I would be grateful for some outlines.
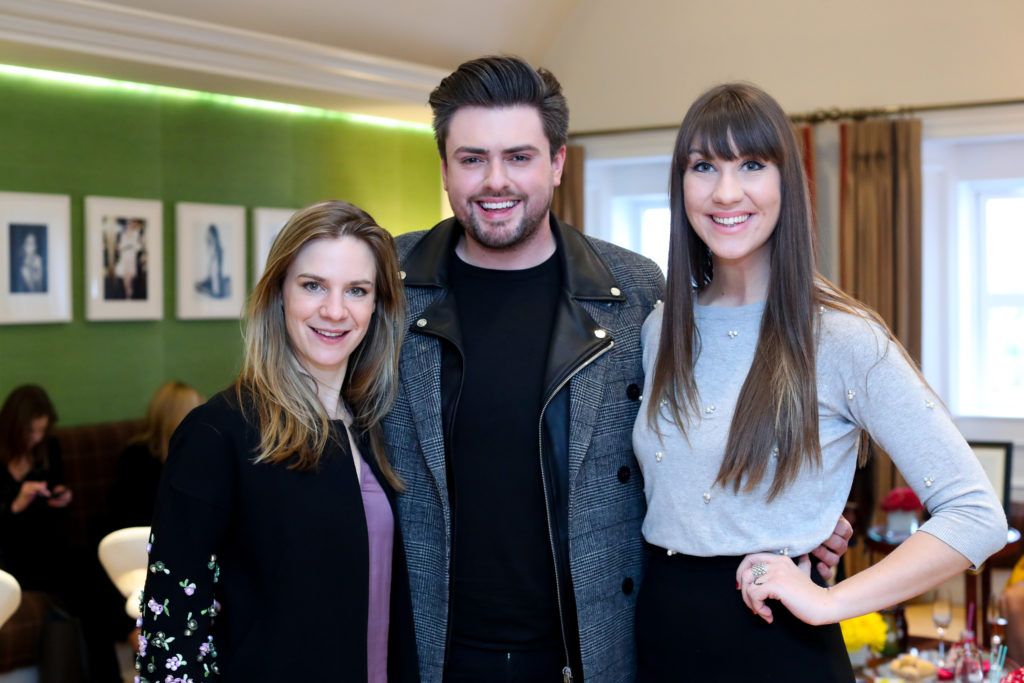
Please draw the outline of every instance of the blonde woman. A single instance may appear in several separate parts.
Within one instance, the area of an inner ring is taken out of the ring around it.
[[[144,597],[139,663],[140,681],[415,681],[418,677],[404,554],[394,519],[394,492],[400,485],[382,452],[379,423],[393,400],[405,302],[391,237],[363,211],[347,203],[332,200],[297,211],[273,243],[266,268],[249,300],[243,366],[234,387],[217,395],[186,418],[172,438],[154,516],[149,572]]]
[[[110,502],[112,513],[111,530],[134,526],[148,526],[151,522],[160,476],[167,458],[169,442],[173,432],[189,412],[203,402],[203,397],[192,387],[180,381],[171,381],[160,386],[154,393],[148,405],[143,432],[131,440],[118,459],[114,483],[111,490]]]

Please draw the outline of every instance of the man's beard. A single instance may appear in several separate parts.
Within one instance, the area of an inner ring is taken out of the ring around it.
[[[536,233],[544,219],[549,214],[551,202],[550,197],[541,210],[531,211],[526,198],[518,198],[522,202],[524,211],[521,220],[511,229],[506,229],[504,225],[498,229],[484,229],[478,220],[477,215],[472,206],[462,215],[458,215],[464,212],[455,212],[457,218],[468,234],[471,239],[486,248],[494,250],[511,250],[526,242]]]

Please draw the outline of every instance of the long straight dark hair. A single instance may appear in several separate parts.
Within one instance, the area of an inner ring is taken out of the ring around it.
[[[767,296],[755,356],[738,398],[723,460],[715,483],[750,492],[762,481],[777,447],[776,469],[767,500],[771,500],[793,481],[804,465],[821,466],[816,381],[816,309],[822,305],[861,315],[880,323],[876,316],[816,274],[809,197],[806,178],[797,143],[788,120],[778,103],[762,90],[749,84],[731,83],[712,88],[695,101],[684,118],[675,144],[670,183],[671,229],[666,300],[647,416],[649,424],[656,429],[663,401],[673,422],[685,434],[693,416],[699,416],[699,394],[693,374],[701,344],[694,320],[694,295],[708,286],[714,277],[711,253],[690,225],[684,208],[683,179],[692,149],[710,157],[728,160],[747,158],[773,162],[780,170],[781,209],[778,221],[768,243],[770,250],[770,272]]]
[[[58,416],[51,400],[45,390],[37,385],[22,385],[12,390],[0,408],[0,465],[6,466],[13,460],[28,455],[32,458],[33,467],[49,467],[49,460],[47,448],[49,439],[52,435]],[[43,440],[30,449],[28,443],[28,436],[31,422],[41,417],[47,417],[47,427]]]

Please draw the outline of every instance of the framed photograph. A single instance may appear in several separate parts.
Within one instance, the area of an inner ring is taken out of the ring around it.
[[[271,246],[277,235],[294,213],[296,209],[268,208],[254,208],[255,242],[253,253],[253,282],[260,278],[263,272]]]
[[[969,444],[989,478],[992,485],[1003,506],[1008,517],[1010,513],[1011,483],[1013,444],[1009,442],[981,442],[971,441]]]
[[[0,324],[14,324],[68,322],[72,320],[70,220],[70,197],[63,195],[0,192],[0,297]]]
[[[245,209],[241,206],[185,203],[178,203],[176,211],[176,270],[177,318],[182,319],[238,319],[241,315],[246,293],[245,241],[246,237]]]
[[[85,269],[86,275],[85,298],[87,320],[158,320],[163,318],[163,296],[162,207],[160,201],[89,196],[85,198]]]

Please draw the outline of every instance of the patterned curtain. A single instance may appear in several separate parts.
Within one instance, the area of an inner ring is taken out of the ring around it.
[[[815,247],[817,252],[820,242],[820,236],[822,228],[818,214],[818,206],[816,173],[815,126],[807,124],[793,125],[793,131],[799,146],[803,164],[808,183],[809,201],[812,214]]]
[[[843,172],[841,195],[840,260],[840,284],[848,292],[876,310],[916,361],[920,358],[921,338],[921,121],[916,119],[847,123],[842,126]]]
[[[843,289],[878,312],[912,357],[919,362],[921,347],[921,121],[914,119],[845,122],[840,128],[840,219],[839,242],[840,284]],[[848,512],[858,518],[855,523],[858,532],[863,532],[872,521],[880,521],[876,504],[890,489],[906,484],[887,455],[874,445],[868,466],[857,473]],[[846,572],[852,574],[867,566],[868,558],[860,552],[850,552]]]

